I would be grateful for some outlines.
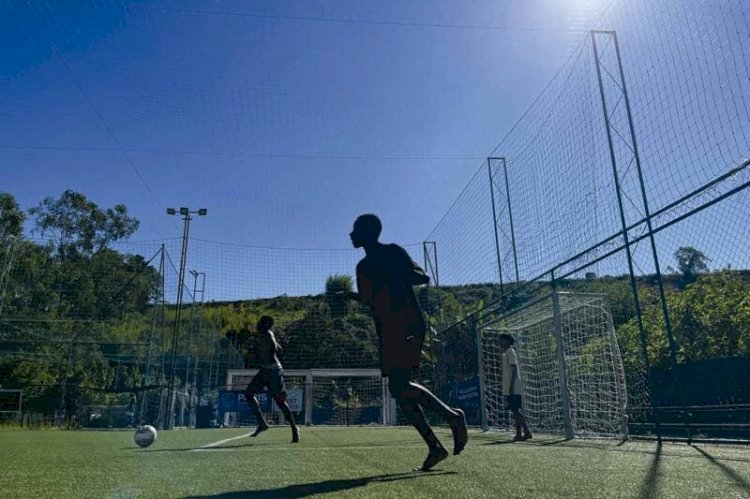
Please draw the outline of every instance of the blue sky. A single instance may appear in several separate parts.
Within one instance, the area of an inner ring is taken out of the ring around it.
[[[459,1],[377,2],[354,1],[274,2],[191,1],[187,2],[30,2],[11,0],[0,7],[0,29],[4,50],[0,56],[0,148],[0,187],[14,194],[25,209],[70,187],[82,192],[104,207],[123,202],[142,223],[135,240],[180,236],[180,222],[165,215],[166,206],[207,207],[210,216],[193,224],[193,235],[210,240],[283,247],[346,248],[349,225],[360,212],[380,213],[386,225],[384,238],[404,242],[420,242],[436,224],[491,149],[526,108],[585,33],[604,2],[561,0],[463,2]]]
[[[318,292],[328,273],[351,272],[360,252],[352,250],[347,236],[355,216],[366,211],[380,214],[385,226],[383,240],[407,244],[414,258],[421,261],[421,240],[449,235],[437,243],[440,265],[451,284],[493,280],[497,275],[487,193],[471,186],[486,181],[476,173],[488,154],[509,156],[523,278],[529,278],[619,229],[588,30],[608,11],[599,28],[618,30],[653,211],[747,159],[750,130],[747,67],[750,63],[747,29],[750,10],[738,0],[717,2],[569,0],[262,1],[7,0],[0,5],[0,188],[12,193],[25,209],[74,188],[105,208],[121,202],[141,221],[141,229],[123,249],[151,255],[165,239],[173,259],[178,260],[181,221],[164,213],[168,207],[208,208],[209,216],[192,222],[189,267],[208,272],[209,299]],[[706,250],[717,267],[748,264],[739,232],[748,205],[741,197],[657,237],[665,266],[676,248],[689,243]],[[626,180],[633,202],[625,206],[631,222],[639,218],[632,168]],[[610,82],[614,119],[624,134],[623,109]],[[651,271],[646,242],[639,249],[639,272]],[[620,260],[595,270],[620,275],[628,270]],[[619,160],[627,164],[629,149],[618,141]],[[534,102],[519,127],[512,127]],[[296,248],[273,252],[259,247]]]

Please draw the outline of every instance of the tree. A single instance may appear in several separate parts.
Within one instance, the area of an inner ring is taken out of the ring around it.
[[[678,362],[690,362],[719,358],[750,355],[750,304],[747,298],[750,294],[750,280],[729,270],[699,276],[693,284],[681,291],[670,290],[666,293],[674,337],[678,348],[677,355]],[[669,365],[669,352],[662,311],[657,292],[652,289],[643,289],[640,294],[643,307],[642,320],[648,336],[648,353],[651,367],[663,367]],[[627,371],[633,372],[642,371],[644,366],[640,349],[637,322],[635,318],[616,329]]]
[[[326,301],[330,308],[332,317],[342,317],[348,315],[350,304],[350,300],[347,296],[353,289],[352,276],[340,274],[328,275],[325,286],[325,293]]]
[[[710,260],[700,251],[691,246],[684,246],[679,248],[675,251],[674,256],[677,262],[678,271],[682,274],[682,278],[679,284],[682,288],[695,281],[697,274],[708,272],[708,266],[707,264]]]
[[[10,194],[5,192],[0,192],[0,239],[6,236],[13,236],[17,237],[21,235],[23,228],[23,224],[26,218],[25,214],[21,209],[14,197]]]
[[[36,227],[44,237],[50,237],[54,242],[61,260],[73,258],[77,255],[88,256],[105,248],[111,243],[131,236],[139,228],[139,220],[129,216],[125,205],[117,204],[112,208],[102,209],[95,203],[87,199],[83,194],[67,189],[58,199],[47,197],[36,207],[29,210],[29,214],[36,218]]]

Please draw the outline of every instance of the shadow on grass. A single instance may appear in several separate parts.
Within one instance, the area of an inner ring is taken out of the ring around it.
[[[662,451],[662,443],[660,440],[657,445],[647,473],[641,485],[639,492],[638,497],[644,499],[650,499],[657,496],[658,489],[659,471],[661,463]]]
[[[350,479],[335,479],[270,489],[238,491],[206,496],[188,496],[195,498],[247,499],[260,498],[272,498],[281,499],[306,497],[318,494],[340,492],[365,486],[371,483],[387,482],[445,475],[456,474],[456,471],[432,471],[434,472],[422,473],[416,472],[381,475]]]
[[[733,469],[722,463],[714,457],[704,450],[696,446],[691,446],[699,452],[712,464],[716,466],[742,489],[746,492],[750,493],[750,481],[742,476]]]
[[[476,439],[479,440],[484,440],[481,445],[515,444],[519,444],[527,446],[545,446],[558,444],[570,441],[570,439],[564,438],[553,440],[533,440],[535,439],[519,442],[514,441],[511,439],[506,439],[500,440],[492,439],[488,439]]]
[[[699,456],[683,453],[676,453],[664,452],[662,448],[658,446],[654,449],[639,449],[629,448],[625,445],[632,442],[629,440],[621,440],[617,444],[609,443],[602,443],[595,441],[588,441],[585,439],[569,439],[562,438],[555,440],[534,440],[521,443],[530,447],[556,446],[565,447],[573,449],[583,449],[585,448],[630,454],[636,454],[653,455],[658,452],[662,456],[667,456],[691,459],[699,459]],[[741,462],[750,462],[750,459],[739,457],[714,457],[716,461],[726,462],[730,461]],[[496,441],[491,441],[485,442],[481,445],[488,445],[496,443],[513,443],[508,440]]]
[[[561,439],[547,441],[539,442],[539,444],[537,445],[544,446],[563,444],[572,440],[573,439],[565,438],[559,438]]]

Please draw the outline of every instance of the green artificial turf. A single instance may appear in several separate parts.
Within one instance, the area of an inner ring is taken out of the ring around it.
[[[716,446],[630,442],[623,443],[584,440],[564,441],[555,437],[537,437],[529,442],[511,443],[509,435],[472,431],[466,451],[439,464],[432,473],[416,473],[409,471],[422,462],[427,450],[412,428],[302,428],[302,443],[291,445],[289,428],[272,428],[256,439],[241,437],[200,451],[196,448],[249,433],[250,429],[180,430],[160,432],[156,443],[143,450],[134,445],[131,431],[44,431],[12,430],[0,432],[0,497],[189,497],[202,496],[236,498],[307,497],[501,498],[588,497],[688,497],[725,498],[750,497],[750,447]],[[438,433],[450,449],[450,432],[439,428]]]

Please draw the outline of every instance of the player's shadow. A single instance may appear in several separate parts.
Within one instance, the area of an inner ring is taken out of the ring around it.
[[[661,465],[662,447],[662,442],[658,441],[652,460],[647,473],[641,485],[638,497],[644,499],[649,499],[657,496],[658,492],[659,473]]]
[[[440,475],[456,474],[456,471],[433,471],[428,473],[421,473],[417,472],[390,474],[350,479],[340,479],[293,485],[277,488],[257,490],[238,491],[206,496],[189,496],[197,499],[206,498],[237,499],[270,498],[281,499],[306,497],[319,494],[340,492],[365,486],[371,483],[386,482],[414,479],[422,477],[432,477]]]
[[[718,467],[724,474],[738,485],[742,489],[746,492],[750,493],[750,481],[742,476],[733,469],[722,463],[700,447],[694,446],[692,447],[699,452],[712,464]]]
[[[572,439],[564,438],[553,440],[528,440],[520,442],[515,441],[512,439],[508,439],[496,440],[494,439],[483,442],[482,445],[489,445],[512,444],[521,444],[524,446],[543,446],[554,445],[562,443],[568,442]]]

